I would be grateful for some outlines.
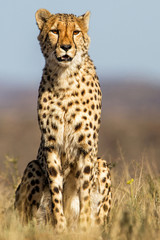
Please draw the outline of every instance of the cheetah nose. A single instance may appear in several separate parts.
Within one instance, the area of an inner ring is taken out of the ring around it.
[[[67,52],[71,47],[71,45],[61,45],[60,47]]]

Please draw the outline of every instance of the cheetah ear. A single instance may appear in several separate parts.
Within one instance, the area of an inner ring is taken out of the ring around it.
[[[86,13],[79,17],[78,18],[83,22],[83,26],[86,32],[88,32],[89,26],[90,12],[91,11],[87,11]]]
[[[48,20],[51,15],[51,14],[48,10],[44,9],[40,9],[36,12],[35,16],[37,24],[40,30],[42,30],[44,23]]]

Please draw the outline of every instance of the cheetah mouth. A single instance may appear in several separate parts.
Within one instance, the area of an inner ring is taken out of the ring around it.
[[[57,60],[60,62],[68,62],[72,61],[72,58],[66,54],[66,55],[59,57],[57,57]]]

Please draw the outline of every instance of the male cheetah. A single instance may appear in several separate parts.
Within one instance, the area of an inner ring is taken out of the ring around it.
[[[98,132],[99,132],[101,112],[101,92],[99,82],[94,65],[88,54],[88,51],[90,39],[87,33],[88,29],[90,12],[78,17],[72,14],[52,14],[45,9],[41,9],[36,12],[36,19],[40,32],[38,38],[42,52],[45,58],[45,65],[39,89],[38,104],[38,119],[41,132],[41,142],[37,157],[37,159],[29,163],[24,173],[21,183],[16,192],[15,207],[19,210],[20,214],[25,221],[34,217],[45,222],[50,217],[58,233],[65,230],[67,226],[72,227],[79,222],[81,229],[86,229],[89,224],[97,224],[102,225],[105,223],[111,204],[111,187],[110,173],[105,160],[97,159]]]

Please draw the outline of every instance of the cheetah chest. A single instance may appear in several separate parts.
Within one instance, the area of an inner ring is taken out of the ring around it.
[[[52,89],[49,86],[45,87],[46,91],[43,92],[39,100],[38,110],[39,120],[40,126],[45,143],[48,143],[48,145],[56,145],[59,149],[63,148],[63,152],[67,153],[68,149],[72,155],[71,151],[75,151],[81,145],[84,149],[89,145],[90,147],[94,147],[97,140],[100,121],[101,107],[101,98],[99,95],[99,87],[95,88],[95,83],[90,80],[88,86],[87,86],[86,82],[77,82],[71,86],[68,85],[66,88],[62,87],[56,87]]]

